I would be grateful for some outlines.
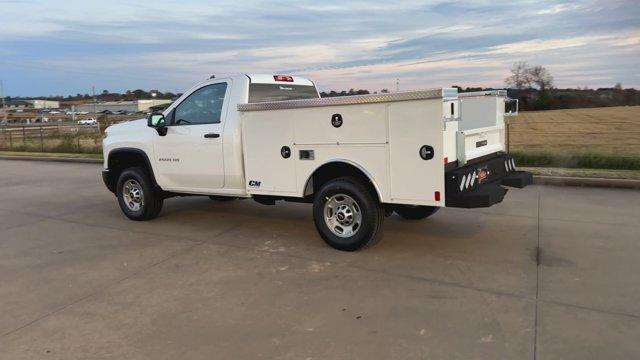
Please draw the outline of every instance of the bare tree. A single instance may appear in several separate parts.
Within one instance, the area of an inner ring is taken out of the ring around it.
[[[529,78],[531,83],[537,86],[539,90],[543,91],[553,87],[553,78],[550,73],[547,69],[540,65],[536,65],[528,69]]]
[[[539,90],[543,91],[549,88],[553,87],[553,78],[547,69],[540,65],[530,66],[525,62],[516,62],[510,69],[511,75],[504,80],[508,85],[518,89],[530,88],[536,86]]]
[[[508,77],[504,80],[508,85],[513,87],[517,89],[521,89],[526,88],[531,86],[531,81],[528,64],[525,62],[516,62],[510,69],[512,75]]]

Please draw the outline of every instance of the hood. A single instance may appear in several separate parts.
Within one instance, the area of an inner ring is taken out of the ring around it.
[[[138,119],[136,120],[128,121],[112,125],[107,128],[105,132],[109,133],[128,132],[141,129],[147,127],[147,119]]]

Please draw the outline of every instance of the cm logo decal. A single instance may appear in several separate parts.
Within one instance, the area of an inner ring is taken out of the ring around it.
[[[249,187],[260,187],[261,183],[261,181],[251,180],[249,182]]]

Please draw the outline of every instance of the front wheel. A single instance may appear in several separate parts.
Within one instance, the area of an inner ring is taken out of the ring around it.
[[[160,212],[163,205],[163,199],[154,190],[153,185],[145,169],[138,167],[133,167],[123,171],[119,177],[117,185],[117,198],[122,211],[130,219],[140,221],[154,219]]]
[[[440,209],[439,207],[427,206],[398,205],[394,206],[394,211],[400,216],[405,219],[410,220],[418,220],[423,219],[432,215]]]
[[[375,244],[379,239],[384,215],[384,211],[381,205],[375,198],[371,191],[364,186],[359,180],[349,177],[345,177],[332,180],[323,186],[316,194],[313,207],[314,220],[317,230],[326,243],[336,249],[346,251],[355,251]]]

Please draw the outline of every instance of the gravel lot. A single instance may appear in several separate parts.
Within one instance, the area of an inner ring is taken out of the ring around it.
[[[536,186],[510,191],[502,205],[480,210],[444,209],[431,218],[413,223],[394,216],[386,219],[384,238],[376,247],[356,253],[337,252],[324,244],[314,230],[310,205],[282,203],[267,207],[247,200],[221,204],[202,197],[168,199],[160,217],[152,222],[134,222],[124,219],[112,194],[100,183],[100,165],[0,160],[0,359],[484,359],[640,359],[640,191],[626,190]]]

